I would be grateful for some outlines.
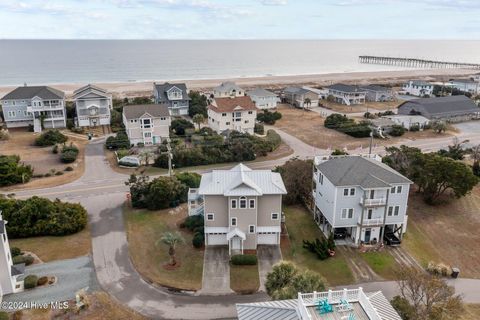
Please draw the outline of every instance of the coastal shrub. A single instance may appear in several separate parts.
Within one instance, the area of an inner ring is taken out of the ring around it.
[[[67,119],[66,121],[66,125],[67,129],[72,130],[70,129],[74,128],[74,123],[73,119]]]
[[[37,282],[37,286],[41,286],[47,284],[48,280],[48,277],[44,276],[43,276],[39,278],[38,278]]]
[[[201,176],[200,174],[193,172],[179,172],[181,173],[176,173],[175,176],[181,183],[185,185],[189,188],[197,188],[200,186]]]
[[[52,130],[48,130],[43,132],[40,136],[35,139],[35,145],[38,146],[52,146],[56,144],[61,144],[66,142],[67,141],[67,137],[60,132],[59,130],[54,129]]]
[[[357,124],[354,119],[349,119],[346,115],[336,114],[331,114],[325,119],[324,126],[327,128],[336,130],[342,132],[351,136],[360,138],[363,137],[369,137],[371,132],[370,123],[366,121],[362,121]]]
[[[409,129],[409,131],[414,132],[416,132],[420,130],[420,126],[417,124],[413,124],[415,125],[411,125]]]
[[[21,238],[37,236],[45,236],[49,235],[56,236],[61,236],[75,233],[83,229],[87,223],[87,211],[79,204],[63,202],[57,199],[53,201],[35,196],[24,200],[0,198],[0,209],[3,213],[5,220],[9,221],[7,228],[8,233],[11,238]]]
[[[106,143],[106,148],[111,150],[124,149],[129,149],[131,145],[125,132],[121,131],[117,132],[116,136],[111,136],[107,138]]]
[[[18,256],[22,254],[21,249],[17,247],[12,247],[10,248],[11,256],[14,257]]]
[[[171,121],[171,125],[170,128],[175,134],[179,136],[183,136],[194,131],[194,124],[191,122],[185,119],[176,119]],[[191,129],[193,130],[188,130]]]
[[[333,238],[331,240],[327,239],[321,239],[317,238],[313,241],[303,240],[303,248],[317,255],[318,259],[323,260],[327,259],[327,258],[331,257],[331,254],[335,247],[334,243]]]
[[[58,171],[54,174],[57,176],[63,175],[64,174],[63,171]]]
[[[33,170],[31,166],[20,163],[20,157],[16,155],[0,155],[0,186],[7,186],[16,184],[21,183],[26,183],[31,179],[33,174]]]
[[[345,115],[338,114],[334,113],[326,117],[324,124],[325,127],[331,129],[336,129],[343,125],[347,124],[348,123],[354,123],[353,119],[346,118],[348,117]]]
[[[9,139],[10,138],[10,134],[9,134],[8,130],[2,129],[0,129],[0,141],[5,141]]]
[[[207,98],[206,96],[197,91],[190,91],[189,94],[190,101],[189,108],[188,112],[190,117],[192,117],[197,114],[201,114],[206,118],[208,117],[207,110],[208,103]]]
[[[18,255],[14,257],[13,256],[12,260],[14,264],[18,264],[25,263],[26,266],[30,265],[34,262],[34,258],[32,256],[28,255]]]
[[[193,239],[192,237],[192,245],[196,248],[201,248],[204,244],[204,234],[199,232],[197,232],[194,235]]]
[[[254,127],[254,132],[258,134],[263,135],[264,133],[264,125],[260,123],[256,123]]]
[[[54,154],[58,154],[58,146],[59,145],[55,144],[52,149],[52,153]]]
[[[68,172],[70,171],[73,171],[75,169],[73,167],[69,166],[68,166],[63,170]]]
[[[195,216],[190,216],[186,218],[184,222],[185,228],[186,228],[191,231],[193,231],[197,229],[199,227],[203,227],[204,225],[204,217],[201,215],[193,215]]]
[[[375,119],[376,117],[375,115],[369,112],[365,112],[363,116],[364,118],[369,119]]]
[[[239,254],[237,255],[233,255],[231,258],[231,263],[234,265],[256,265],[257,263],[257,256],[252,254]]]
[[[62,151],[60,158],[63,163],[71,163],[75,161],[77,157],[78,154],[79,153],[72,150],[68,150],[66,151]]]
[[[273,125],[274,125],[276,121],[282,118],[282,115],[279,111],[271,112],[268,110],[264,110],[263,113],[258,113],[257,116],[257,120],[266,124]]]
[[[403,126],[399,125],[394,125],[391,127],[391,131],[388,133],[392,136],[402,136],[406,131],[406,130]]]
[[[116,151],[118,159],[121,159],[126,156],[130,155],[130,151],[127,149],[120,149]]]
[[[27,289],[31,289],[36,287],[37,286],[38,278],[36,275],[29,275],[25,277],[24,282],[24,288]]]

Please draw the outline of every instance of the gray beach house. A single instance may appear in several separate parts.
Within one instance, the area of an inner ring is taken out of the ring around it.
[[[153,88],[154,98],[156,104],[167,104],[171,116],[188,115],[189,103],[190,99],[188,95],[187,88],[185,83],[167,83],[161,84],[154,83]]]

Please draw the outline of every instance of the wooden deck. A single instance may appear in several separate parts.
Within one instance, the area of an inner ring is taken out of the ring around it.
[[[356,303],[351,303],[353,310],[344,312],[337,312],[335,307],[337,305],[333,305],[334,312],[323,314],[319,314],[315,306],[309,307],[307,308],[309,313],[312,317],[312,320],[348,320],[348,316],[353,312],[356,320],[369,320],[369,318],[359,303],[355,302]]]

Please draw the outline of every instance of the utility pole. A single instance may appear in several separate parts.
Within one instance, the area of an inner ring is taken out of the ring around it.
[[[370,156],[372,151],[373,137],[373,131],[371,131],[370,134],[370,139],[369,150],[369,154]]]
[[[171,142],[170,138],[167,138],[167,150],[166,152],[162,152],[162,154],[167,154],[168,158],[168,174],[171,178],[172,174],[172,161],[173,157],[172,150],[170,143]]]

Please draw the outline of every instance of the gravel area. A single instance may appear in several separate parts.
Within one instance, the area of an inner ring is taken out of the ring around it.
[[[35,288],[18,293],[8,295],[4,297],[3,301],[20,302],[27,302],[46,303],[58,301],[64,301],[74,299],[77,291],[83,288],[88,288],[87,291],[92,292],[99,289],[94,269],[92,260],[90,256],[85,256],[74,259],[62,260],[46,263],[33,265],[26,268],[24,276],[32,274],[39,276],[54,276],[58,278],[54,285]]]

